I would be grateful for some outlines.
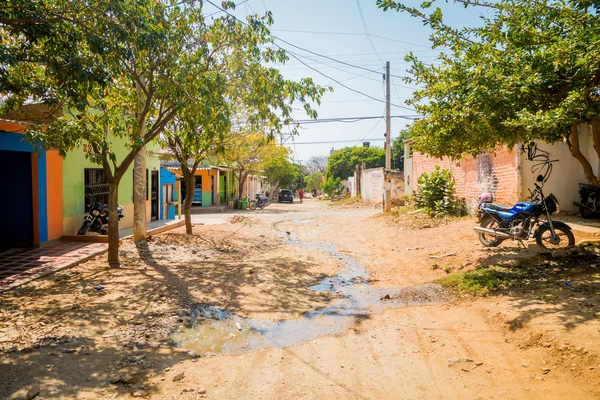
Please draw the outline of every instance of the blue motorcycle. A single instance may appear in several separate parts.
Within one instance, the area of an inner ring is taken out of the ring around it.
[[[565,223],[552,220],[552,214],[559,212],[559,203],[554,194],[544,195],[542,188],[544,183],[547,179],[548,174],[538,176],[534,185],[536,190],[531,193],[531,202],[520,202],[510,208],[493,203],[493,196],[489,194],[480,195],[477,216],[479,225],[474,228],[478,235],[480,242],[486,247],[495,247],[499,245],[505,240],[509,239],[521,242],[535,238],[537,244],[548,249],[555,249],[575,245],[575,239],[570,227]]]
[[[262,209],[263,208],[267,205],[268,201],[268,197],[263,197],[258,194],[256,194],[254,199],[250,201],[248,207],[252,210],[256,210],[257,206]]]

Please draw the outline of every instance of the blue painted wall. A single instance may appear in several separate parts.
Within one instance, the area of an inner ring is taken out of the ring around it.
[[[160,183],[161,185],[159,198],[160,200],[159,209],[160,207],[159,218],[162,219],[175,219],[176,213],[176,205],[169,205],[167,208],[167,215],[165,218],[164,213],[163,205],[164,203],[162,186],[166,184],[172,184],[174,193],[174,201],[178,201],[178,194],[176,188],[176,174],[164,168],[161,168],[160,173]]]
[[[45,243],[48,239],[48,228],[47,205],[47,185],[46,162],[46,154],[44,150],[40,150],[38,154],[38,163],[37,167],[38,175],[38,186],[37,190],[38,196],[38,215],[39,237],[39,243]],[[0,150],[14,151],[34,153],[35,151],[31,144],[26,140],[23,134],[16,133],[0,132]],[[4,171],[1,173],[6,173],[9,171]]]

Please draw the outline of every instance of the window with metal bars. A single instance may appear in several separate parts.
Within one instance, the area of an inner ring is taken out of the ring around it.
[[[90,193],[95,197],[97,201],[103,204],[107,204],[109,195],[109,187],[106,178],[104,170],[101,168],[84,168],[84,177],[85,193]],[[84,196],[84,205],[88,204],[87,203]]]

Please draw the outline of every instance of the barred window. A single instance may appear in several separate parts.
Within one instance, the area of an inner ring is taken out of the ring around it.
[[[84,168],[84,181],[85,189],[84,193],[91,193],[95,197],[97,201],[104,204],[108,204],[109,192],[109,187],[106,181],[106,176],[104,170],[101,168]],[[85,195],[84,197],[84,205],[86,205]]]

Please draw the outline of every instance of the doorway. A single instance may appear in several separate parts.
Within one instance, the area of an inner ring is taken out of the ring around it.
[[[17,247],[33,247],[34,237],[32,178],[32,153],[27,152],[0,150],[0,185],[2,192],[0,199],[0,210],[4,210],[2,224],[0,224],[0,252]]]
[[[159,202],[158,189],[159,185],[158,178],[158,171],[151,171],[151,197],[150,195],[151,203],[151,220],[157,220],[159,211]]]

